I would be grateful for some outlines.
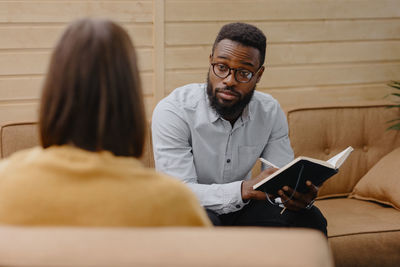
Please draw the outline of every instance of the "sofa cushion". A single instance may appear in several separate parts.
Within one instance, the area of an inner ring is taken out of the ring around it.
[[[238,228],[165,228],[101,228],[15,227],[1,226],[0,231],[0,266],[14,267],[35,266],[60,266],[64,267],[73,266],[146,266],[251,266],[333,266],[328,243],[321,233],[308,229]]]
[[[329,242],[332,249],[335,265],[338,267],[353,267],[357,266],[364,267],[396,267],[400,266],[400,256],[399,249],[400,231],[395,232],[389,232],[369,233],[354,235],[348,235],[329,238]]]
[[[316,201],[316,205],[326,217],[328,222],[328,234],[329,240],[334,256],[336,266],[400,266],[400,229],[400,212],[391,207],[372,202],[346,198],[335,198]]]
[[[369,200],[376,201],[388,205],[390,205],[399,210],[400,210],[400,148],[399,147],[384,157],[368,171],[368,172],[356,185],[350,197],[358,199]]]
[[[315,107],[294,109],[288,111],[288,115],[289,132],[292,146],[296,156],[308,156],[319,159],[326,160],[338,153],[350,145],[354,148],[353,152],[341,167],[339,173],[326,181],[319,191],[319,197],[341,196],[350,194],[356,184],[378,160],[395,148],[400,146],[400,132],[396,131],[386,131],[388,120],[399,117],[399,111],[394,109],[387,109],[383,104],[370,104],[360,103],[355,105],[343,106]]]

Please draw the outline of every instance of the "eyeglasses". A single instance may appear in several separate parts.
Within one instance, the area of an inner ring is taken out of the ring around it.
[[[230,75],[232,70],[233,72],[234,70],[234,76],[236,81],[240,83],[246,83],[250,82],[254,75],[258,73],[262,66],[254,73],[248,70],[240,68],[231,68],[228,66],[224,64],[220,63],[211,63],[212,68],[215,75],[220,78],[224,79]]]

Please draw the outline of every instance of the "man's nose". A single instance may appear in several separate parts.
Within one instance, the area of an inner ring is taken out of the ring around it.
[[[235,78],[235,74],[234,70],[231,70],[230,74],[223,80],[223,83],[228,86],[232,86],[237,84],[237,82]]]

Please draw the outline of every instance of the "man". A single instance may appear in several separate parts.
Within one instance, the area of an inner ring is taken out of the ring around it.
[[[256,85],[260,80],[265,69],[263,65],[265,57],[266,38],[260,30],[252,25],[241,23],[232,23],[222,27],[215,41],[209,58],[210,64],[206,84],[190,84],[176,89],[158,104],[153,113],[152,128],[154,155],[157,170],[179,178],[193,190],[206,210],[214,225],[246,225],[298,227],[306,227],[318,229],[326,234],[326,220],[317,208],[312,205],[319,189],[307,180],[308,192],[304,193],[294,192],[292,188],[284,186],[278,191],[276,196],[268,196],[261,191],[253,190],[252,186],[276,170],[263,166],[264,171],[256,178],[250,180],[251,170],[258,158],[262,157],[281,167],[293,160],[293,153],[288,136],[288,128],[286,118],[277,101],[267,94],[255,91]]]

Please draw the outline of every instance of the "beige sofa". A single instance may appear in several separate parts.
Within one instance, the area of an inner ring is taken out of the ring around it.
[[[368,196],[362,194],[362,190],[354,194],[354,190],[359,181],[370,181],[371,186],[377,184],[377,191],[384,189],[379,187],[389,184],[390,180],[399,177],[390,163],[396,162],[396,153],[388,158],[392,151],[400,146],[400,132],[384,130],[388,127],[386,121],[400,116],[399,111],[392,109],[386,109],[383,103],[358,103],[353,105],[327,106],[318,106],[292,109],[287,111],[291,140],[296,156],[302,155],[322,159],[327,159],[350,145],[355,149],[351,155],[341,168],[339,173],[326,182],[321,188],[319,198],[316,204],[325,215],[328,221],[328,238],[336,266],[400,266],[400,211],[391,206],[396,200],[379,199],[379,194]],[[37,144],[36,125],[31,123],[6,125],[1,128],[0,154],[4,157],[17,150]],[[266,229],[256,229],[265,234],[265,243],[276,242],[274,238],[279,242],[290,234],[287,230],[269,229],[273,232],[266,233]],[[299,239],[294,241],[294,247],[299,246],[297,255],[301,255],[300,251],[305,248],[313,249],[317,243],[311,245],[306,239]],[[147,142],[145,154],[142,160],[147,166],[154,166],[151,150],[151,143]],[[235,229],[228,229],[244,243],[251,242],[246,236]],[[214,240],[209,236],[197,240],[204,245],[210,243],[214,246]],[[302,265],[297,256],[285,257],[285,262],[290,261]],[[265,249],[263,258],[267,258],[276,252]],[[400,193],[399,185],[391,187],[392,191]],[[314,259],[310,258],[311,262],[304,266],[312,266]],[[242,264],[248,266],[256,262],[252,259],[250,264]],[[348,198],[353,192],[353,196],[360,199]],[[215,259],[216,266],[222,262]],[[215,233],[219,233],[222,229],[217,229]],[[368,201],[364,199],[373,199],[376,201]],[[267,236],[273,233],[278,234],[273,236]],[[400,163],[400,154],[397,160]],[[238,256],[232,252],[233,257]],[[384,205],[379,203],[391,204]]]
[[[287,111],[287,115],[292,146],[296,156],[302,155],[324,160],[328,159],[348,146],[352,146],[354,151],[340,169],[338,174],[329,179],[320,189],[319,199],[316,203],[328,220],[328,235],[336,266],[400,266],[400,131],[387,131],[388,121],[400,117],[399,109],[387,109],[383,103],[357,103],[348,105],[328,106],[320,106],[292,109]],[[391,193],[393,200],[389,197]]]
[[[132,228],[48,227],[29,227],[0,225],[0,267],[73,266],[111,266],[115,267],[124,266],[161,266],[165,267],[194,266],[202,267],[213,266],[283,266],[301,266],[306,267],[333,266],[333,260],[326,238],[320,233],[314,230],[302,229],[246,228],[202,228],[196,227]],[[38,145],[37,123],[14,123],[5,125],[0,128],[0,156],[5,157],[18,150]],[[150,141],[148,142],[142,161],[149,166],[153,165]]]

